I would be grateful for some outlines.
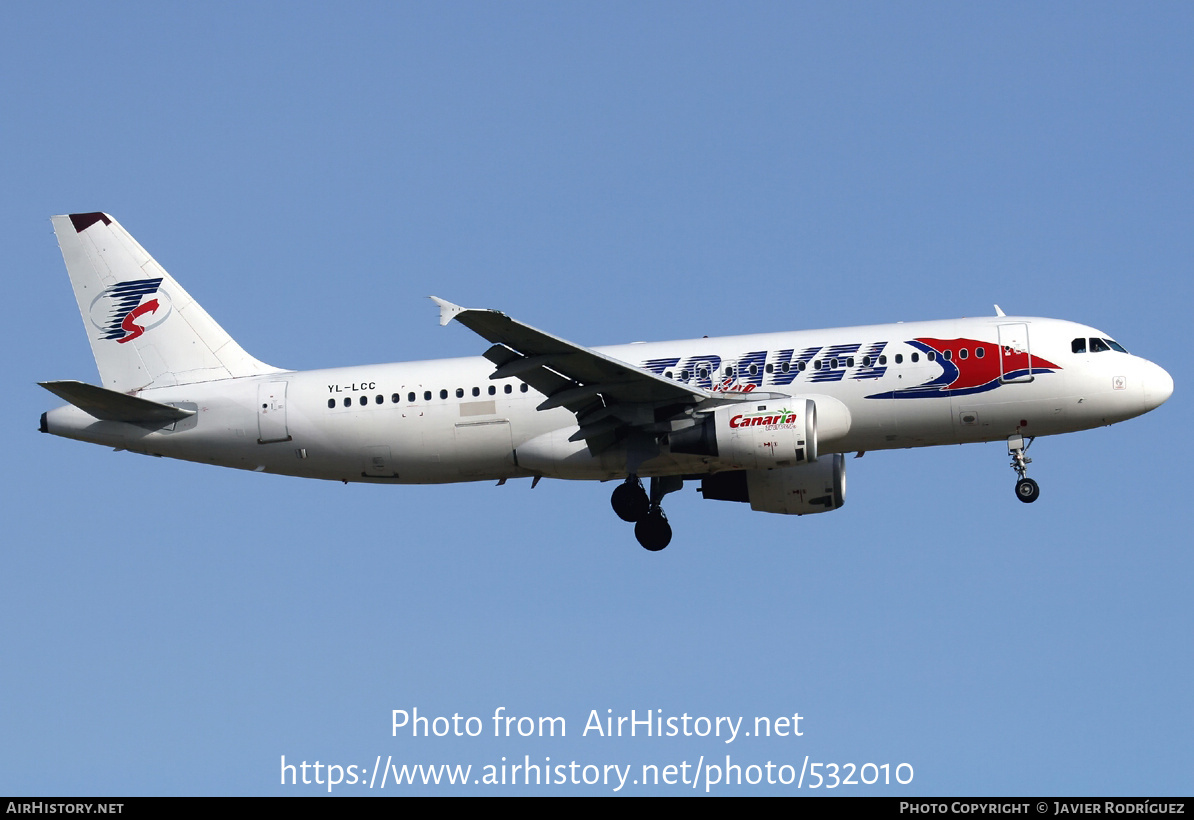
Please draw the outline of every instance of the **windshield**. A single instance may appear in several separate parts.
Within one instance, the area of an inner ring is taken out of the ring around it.
[[[1078,354],[1090,352],[1091,353],[1114,351],[1128,353],[1126,349],[1114,340],[1103,338],[1092,337],[1088,338],[1074,338],[1071,345],[1072,352]]]

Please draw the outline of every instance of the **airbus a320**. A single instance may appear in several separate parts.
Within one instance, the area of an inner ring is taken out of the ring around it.
[[[663,550],[673,537],[662,507],[665,496],[694,481],[705,499],[747,503],[756,511],[801,515],[833,511],[845,503],[845,453],[961,443],[1005,441],[1016,475],[1015,496],[1024,503],[1037,500],[1040,488],[1027,474],[1029,445],[1036,438],[1116,423],[1149,412],[1170,398],[1174,383],[1164,368],[1130,353],[1105,332],[1069,321],[1004,315],[974,318],[709,338],[588,348],[531,327],[497,311],[461,307],[434,296],[442,325],[456,320],[489,343],[478,357],[295,371],[266,365],[244,351],[116,221],[104,213],[79,213],[52,219],[99,372],[100,385],[68,380],[40,383],[68,404],[41,415],[40,431],[130,451],[261,472],[349,482],[424,484],[521,478],[615,481],[611,504],[647,550]]]

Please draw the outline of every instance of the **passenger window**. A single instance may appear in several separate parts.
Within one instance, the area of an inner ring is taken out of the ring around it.
[[[770,363],[766,365],[765,370],[766,373],[770,374],[774,372],[774,365]]]
[[[1086,338],[1075,338],[1072,342],[1071,346],[1073,354],[1081,354],[1086,353]]]
[[[350,407],[351,405],[351,398],[346,397],[343,401],[344,406],[346,407]]]
[[[334,408],[336,403],[334,399],[329,399],[328,401],[328,405],[329,409]]]
[[[525,382],[520,385],[520,392],[524,393],[528,392],[528,386]]]
[[[952,350],[946,350],[943,354],[945,361],[952,361]]]
[[[870,356],[863,356],[863,367],[871,367],[872,363],[872,360]]]
[[[439,392],[439,396],[441,400],[446,400],[448,397],[448,391],[445,389],[441,389]]]
[[[807,370],[807,362],[805,361],[800,361],[798,367],[799,371],[803,371],[802,372]]]
[[[727,366],[725,369],[725,378],[732,378],[734,375],[734,368],[731,366]]]
[[[846,368],[853,368],[855,365],[855,361],[853,357],[848,357],[846,361]]]
[[[935,352],[931,351],[926,353],[927,361],[931,362],[935,361]],[[948,358],[948,350],[946,353],[946,358]]]
[[[754,376],[758,374],[758,366],[752,363],[749,367],[749,375]]]
[[[488,387],[488,394],[492,396],[496,394],[496,388],[493,384]]]
[[[911,356],[911,360],[914,364],[915,363],[919,361],[919,353],[914,352]]]
[[[985,349],[981,347],[976,349],[975,354],[977,358],[984,358],[985,354]]]
[[[424,401],[429,401],[432,399],[432,395],[431,391],[425,391],[424,394]]]
[[[781,364],[781,369],[783,373],[788,373],[790,370],[790,366],[789,362],[785,362]]]
[[[504,392],[509,395],[512,391],[512,385],[508,383],[504,385]]]
[[[473,387],[471,392],[473,397],[478,397],[480,394],[480,389],[477,387]]]
[[[902,364],[903,360],[903,354],[896,354],[895,357],[895,364]]]
[[[391,397],[392,403],[399,403],[401,399],[400,393],[394,393]]]
[[[820,370],[822,365],[821,364],[821,360],[814,360],[813,365],[814,370]]]
[[[882,367],[882,365],[886,365],[887,361],[886,356],[882,354],[879,358],[879,363]]]
[[[363,395],[359,397],[359,403],[362,407],[366,405],[368,401],[367,397]]]
[[[967,359],[969,354],[967,348],[963,348],[959,350],[959,355],[961,359]]]

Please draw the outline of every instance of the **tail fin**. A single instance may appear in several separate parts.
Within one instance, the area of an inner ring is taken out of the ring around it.
[[[114,219],[101,212],[52,217],[53,223],[104,388],[128,394],[144,387],[194,383],[235,377],[282,372],[248,355]]]

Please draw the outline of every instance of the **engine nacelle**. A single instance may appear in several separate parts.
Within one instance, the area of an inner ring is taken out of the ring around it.
[[[817,423],[815,403],[809,399],[800,401],[752,403],[745,407],[740,404],[716,408],[711,416],[718,448],[717,457],[719,461],[745,469],[762,469],[793,466],[816,460]]]
[[[673,432],[669,438],[671,452],[714,457],[726,467],[750,470],[791,467],[817,460],[819,445],[839,441],[848,433],[851,425],[850,413],[843,403],[829,396],[806,396],[767,401],[741,402],[722,406],[705,415],[693,426]]]
[[[786,468],[724,472],[711,475],[702,479],[700,491],[706,499],[748,502],[753,510],[784,514],[802,515],[831,511],[844,505],[846,487],[844,455],[834,454],[814,462]]]

